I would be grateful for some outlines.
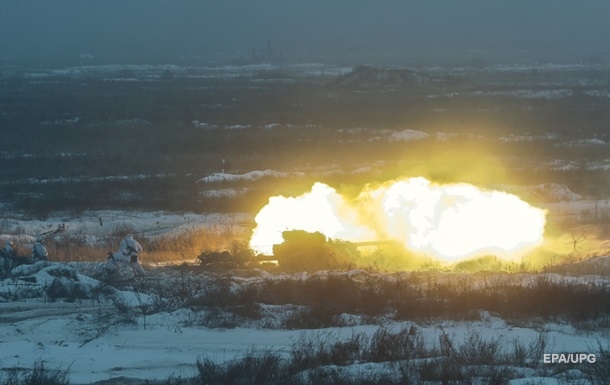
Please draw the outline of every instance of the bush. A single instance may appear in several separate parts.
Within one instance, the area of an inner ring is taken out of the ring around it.
[[[18,369],[10,369],[7,374],[0,377],[0,385],[69,385],[68,376],[68,370],[50,369],[45,366],[44,362],[39,360],[35,362],[34,367],[29,371],[25,373],[20,373]]]
[[[290,314],[284,321],[284,327],[288,329],[316,329],[339,326],[345,326],[340,318],[337,310],[327,304],[318,304],[310,306],[301,307]]]
[[[283,377],[285,376],[283,360],[278,355],[268,351],[262,352],[258,352],[251,350],[241,358],[221,365],[216,364],[206,358],[197,361],[196,366],[198,371],[201,384],[212,384],[217,385],[230,384],[253,385],[263,385],[284,384]]]
[[[367,359],[374,362],[379,362],[408,360],[414,358],[423,358],[428,354],[423,337],[413,325],[409,328],[405,327],[394,333],[390,331],[385,327],[381,327],[375,332],[371,338],[367,353]]]
[[[596,360],[595,364],[591,365],[586,365],[589,373],[596,384],[605,385],[610,385],[610,346],[604,347],[598,340],[599,350],[596,355]]]
[[[492,365],[496,363],[501,346],[499,339],[484,340],[479,333],[472,330],[467,333],[464,343],[457,348],[457,357],[455,357],[460,364],[471,365],[475,364],[482,365]]]
[[[529,366],[536,367],[540,359],[545,352],[548,344],[548,334],[544,331],[540,331],[535,340],[532,341],[526,346],[520,341],[516,339],[513,342],[514,352],[513,357],[516,363],[520,366]]]

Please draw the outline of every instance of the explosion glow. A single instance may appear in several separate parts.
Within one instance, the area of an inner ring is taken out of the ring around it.
[[[393,240],[401,242],[411,251],[451,261],[474,256],[493,255],[504,258],[514,258],[542,244],[545,222],[545,211],[530,205],[514,195],[497,191],[486,191],[469,184],[436,185],[420,177],[390,182],[376,188],[368,188],[362,191],[356,199],[350,200],[343,197],[334,189],[322,183],[316,183],[310,191],[297,197],[273,196],[255,218],[257,224],[250,242],[250,247],[257,252],[270,255],[274,244],[283,243],[282,232],[288,230],[318,231],[330,238],[356,242],[362,241]]]

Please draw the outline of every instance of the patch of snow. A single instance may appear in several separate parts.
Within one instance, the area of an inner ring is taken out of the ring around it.
[[[213,174],[198,180],[198,182],[205,183],[233,182],[240,181],[253,181],[268,177],[279,178],[283,178],[293,176],[302,176],[302,173],[298,173],[282,172],[269,169],[265,170],[258,170],[252,171],[242,174],[218,173]]]
[[[518,379],[515,379],[508,381],[508,385],[563,385],[566,381],[563,379],[559,379],[548,377],[541,377],[533,376],[535,377],[530,377]]]
[[[69,118],[60,120],[48,121],[44,121],[40,123],[43,125],[52,125],[71,124],[75,124],[81,121],[83,119],[80,117],[73,117],[75,118]]]
[[[202,191],[200,195],[207,198],[233,198],[237,197],[242,196],[251,189],[245,188],[228,188],[226,189],[212,190],[208,190]]]
[[[111,235],[125,228],[133,229],[134,236],[141,236],[178,235],[187,231],[202,229],[227,228],[237,229],[240,223],[249,223],[254,216],[248,213],[228,214],[210,214],[174,213],[158,211],[152,212],[132,212],[105,210],[87,211],[78,216],[59,213],[45,220],[34,220],[27,218],[11,217],[5,213],[0,223],[2,230],[6,234],[0,234],[2,241],[10,239],[21,244],[31,246],[37,235],[56,229],[61,225],[65,225],[65,237],[78,238],[87,244],[93,246],[104,246]],[[62,237],[64,234],[50,236],[57,236]],[[21,235],[7,235],[17,233]]]
[[[302,77],[335,77],[347,74],[354,69],[351,67],[344,67],[331,65],[320,63],[303,63],[301,64],[294,64],[287,66],[288,70],[297,72]]]
[[[592,283],[601,286],[609,286],[607,280],[606,282],[599,280],[599,276],[606,276],[610,275],[610,256],[607,255],[603,256],[598,256],[569,264],[549,268],[550,271],[560,270],[561,272],[566,273],[577,274],[582,279],[584,278],[592,281]],[[583,277],[583,274],[595,274],[593,275]]]
[[[597,97],[610,98],[610,91],[606,90],[594,90],[592,91],[587,91],[584,93],[588,96],[593,97]]]
[[[238,66],[234,65],[227,65],[216,67],[207,67],[207,69],[218,71],[240,72],[245,71],[249,72],[250,71],[266,71],[277,70],[279,67],[276,65],[263,63],[261,64],[251,64]]]
[[[545,141],[556,140],[559,136],[555,134],[546,134],[544,135],[512,135],[500,137],[497,139],[501,142],[526,142]]]
[[[73,183],[99,181],[118,181],[141,180],[152,178],[162,178],[175,176],[172,174],[167,174],[145,175],[139,174],[141,175],[129,175],[98,177],[88,177],[84,176],[78,177],[61,177],[45,179],[28,178],[9,181],[0,181],[0,185],[15,184],[39,184],[62,183]],[[130,193],[129,196],[133,196]]]
[[[152,123],[144,119],[134,118],[132,119],[123,119],[112,122],[113,125],[121,126],[130,125],[149,125]]]
[[[395,133],[390,136],[388,140],[391,142],[402,141],[411,141],[424,139],[430,137],[430,135],[424,132],[416,130],[411,129],[407,129],[402,131]]]
[[[366,166],[362,167],[360,167],[355,169],[351,171],[351,174],[356,175],[373,173],[377,173],[381,172],[379,170],[372,167]]]
[[[570,71],[586,69],[599,67],[598,65],[584,64],[579,63],[573,64],[540,63],[534,64],[503,64],[493,65],[485,68],[486,70],[493,71],[518,72],[528,72],[534,70],[545,70],[566,71]]]
[[[321,127],[319,125],[311,124],[305,124],[303,125],[287,123],[289,124],[271,123],[270,123],[263,126],[266,129],[278,129],[282,128],[287,129],[316,129]]]
[[[543,184],[523,187],[524,190],[532,194],[541,201],[548,202],[580,201],[584,197],[572,191],[567,186],[562,184],[549,183],[547,184]]]
[[[557,99],[572,96],[574,92],[570,89],[554,89],[540,90],[520,89],[522,90],[502,91],[482,91],[458,92],[450,92],[442,94],[436,94],[428,95],[427,98],[435,99],[436,98],[442,98],[471,97],[507,97],[527,99]]]
[[[123,78],[104,78],[103,81],[110,82],[138,82],[143,81],[143,79],[132,77],[127,77]]]
[[[69,302],[45,302],[43,297],[29,298],[21,302],[0,303],[0,342],[2,346],[0,357],[3,367],[32,367],[38,359],[53,368],[69,369],[71,383],[84,384],[121,377],[148,379],[163,379],[172,374],[178,376],[196,376],[195,361],[202,356],[219,364],[242,357],[253,349],[268,350],[287,355],[293,344],[303,338],[330,343],[347,340],[357,333],[370,338],[380,326],[363,324],[364,318],[348,314],[339,315],[349,327],[333,327],[307,331],[299,330],[269,329],[270,325],[282,323],[277,320],[298,308],[294,306],[261,305],[261,313],[270,315],[270,322],[263,327],[254,323],[247,327],[241,326],[229,330],[207,328],[204,319],[207,309],[183,308],[170,312],[147,314],[133,309],[151,309],[154,299],[137,292],[137,282],[132,282],[125,290],[110,289],[108,296]],[[456,345],[463,344],[471,333],[477,333],[483,341],[499,341],[499,354],[512,354],[515,340],[527,345],[539,336],[539,329],[510,325],[502,319],[485,312],[478,321],[437,321],[419,324],[409,321],[383,321],[387,330],[394,332],[412,327],[421,333],[426,349],[437,349],[442,334],[449,336]],[[547,323],[542,327],[548,338],[547,351],[565,353],[594,351],[598,341],[606,338],[603,331],[583,333],[566,324]],[[396,275],[373,273],[361,270],[351,270],[343,272],[329,271],[270,276],[266,273],[251,278],[225,277],[229,291],[237,292],[262,279],[302,279],[316,277],[323,279],[338,275],[365,281],[378,278],[391,280]],[[40,286],[44,287],[52,277],[51,269],[61,269],[71,273],[74,265],[52,263],[39,263],[21,271],[40,280]],[[359,378],[368,374],[383,372],[389,363],[356,363],[343,368]],[[99,281],[77,273],[78,282],[86,288],[93,290]],[[537,275],[510,276],[525,286]],[[574,283],[577,278],[545,273],[547,279],[558,280],[567,279]],[[15,286],[11,287],[23,295],[35,293],[25,285]],[[153,284],[167,283],[165,278]],[[203,281],[215,279],[208,275]]]
[[[586,167],[587,169],[594,170],[610,170],[610,160],[606,160],[602,162],[593,162],[592,164],[588,164]]]
[[[547,168],[553,170],[565,171],[576,170],[580,168],[581,166],[582,165],[573,161],[568,161],[560,159],[556,159],[551,161],[543,168]]]
[[[555,146],[562,147],[574,148],[589,147],[604,147],[609,145],[605,141],[598,139],[583,139],[579,140],[575,140],[562,143],[555,144]]]
[[[232,125],[224,126],[224,129],[229,130],[235,130],[246,129],[251,127],[251,125],[246,125],[234,124],[236,125]]]
[[[193,120],[192,123],[194,127],[204,129],[216,129],[218,126],[214,124],[203,122],[201,122],[197,120]]]
[[[369,129],[364,127],[356,127],[352,128],[348,128],[338,129],[337,131],[338,133],[357,134],[365,133],[369,131]]]

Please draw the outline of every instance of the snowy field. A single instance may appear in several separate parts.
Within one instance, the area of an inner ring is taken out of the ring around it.
[[[285,327],[282,320],[294,312],[295,307],[260,304],[261,316],[226,324],[215,319],[218,309],[183,299],[173,304],[171,295],[164,297],[159,292],[176,293],[178,288],[190,287],[193,297],[216,289],[221,281],[228,288],[226,293],[235,293],[266,280],[302,280],[331,276],[331,272],[285,275],[254,269],[247,273],[213,272],[199,269],[185,270],[170,266],[147,265],[145,252],[142,259],[148,274],[145,279],[134,279],[129,269],[109,280],[103,269],[103,258],[98,262],[41,262],[16,268],[11,277],[0,282],[0,366],[5,370],[26,371],[41,361],[49,368],[67,370],[72,384],[87,384],[108,380],[131,384],[138,379],[160,380],[171,377],[191,377],[197,375],[196,360],[208,360],[215,363],[234,362],[256,351],[270,351],[289,358],[304,338],[329,343],[348,340],[357,334],[371,338],[383,327],[395,331],[415,327],[429,352],[441,352],[443,336],[448,336],[456,346],[463,345],[469,336],[498,343],[497,357],[513,357],[516,342],[532,347],[541,334],[545,337],[545,345],[521,367],[511,366],[511,384],[589,384],[588,363],[561,365],[544,364],[542,354],[591,352],[599,354],[599,347],[607,348],[610,340],[607,321],[594,320],[589,327],[577,327],[567,322],[536,319],[514,323],[484,311],[472,320],[432,320],[402,321],[392,319],[391,315],[369,318],[354,314],[343,314],[342,325],[304,330]],[[88,234],[87,241],[94,243],[127,224],[137,230],[138,237],[153,237],[216,226],[236,226],[252,219],[250,215],[208,215],[106,211],[86,212],[80,217],[53,217],[43,221],[12,218],[4,218],[2,240],[14,238],[18,242],[33,242],[34,235],[52,230],[65,223],[66,232]],[[531,190],[549,198],[548,208],[555,210],[561,205],[564,216],[572,209],[575,215],[595,204],[561,186],[538,187]],[[341,376],[368,376],[394,372],[389,362],[354,362],[340,367]],[[588,285],[610,286],[608,276],[583,276],[547,275],[552,280],[579,282]],[[368,272],[355,271],[336,274],[365,280],[370,279]],[[517,279],[524,285],[536,279],[536,275],[526,274]],[[438,282],[454,280],[456,276],[440,274]],[[378,273],[374,279],[391,280],[393,275]],[[598,260],[607,271],[608,258],[601,255]],[[16,228],[22,234],[13,237]]]
[[[245,214],[230,215],[216,214],[205,214],[201,215],[189,213],[181,214],[166,212],[109,211],[91,211],[78,216],[67,214],[63,216],[57,216],[42,220],[23,219],[18,216],[12,218],[8,212],[0,222],[5,232],[11,232],[18,228],[21,233],[33,235],[56,229],[60,225],[66,225],[66,232],[74,234],[81,233],[96,236],[105,236],[111,234],[119,228],[125,226],[133,227],[142,236],[154,236],[171,233],[178,233],[197,228],[207,228],[218,224],[230,225],[251,220],[251,215]],[[1,234],[3,238],[7,238],[8,234]]]
[[[4,98],[12,103],[5,114],[0,203],[0,245],[13,240],[20,255],[28,255],[37,236],[45,233],[51,261],[20,265],[0,280],[0,384],[9,374],[27,375],[38,363],[67,373],[71,384],[156,384],[168,379],[200,377],[212,383],[231,370],[253,377],[266,356],[277,375],[290,374],[291,384],[499,384],[522,385],[607,384],[610,377],[610,263],[608,173],[610,165],[606,114],[610,85],[606,66],[548,64],[470,67],[349,67],[320,64],[238,66],[108,65],[56,68],[3,66]],[[541,247],[526,257],[539,258],[535,267],[515,258],[509,268],[493,269],[482,261],[432,263],[420,272],[364,267],[294,273],[263,265],[213,266],[197,263],[201,252],[235,252],[233,241],[247,242],[254,228],[256,212],[270,196],[306,191],[314,180],[337,186],[359,186],[427,173],[449,183],[471,178],[487,188],[510,192],[547,212],[547,233]],[[137,279],[129,267],[110,277],[104,267],[106,256],[128,232],[145,245],[140,258],[147,277]],[[545,354],[594,354],[596,361],[547,363]],[[26,123],[33,129],[8,132]],[[39,132],[55,133],[41,138]]]
[[[297,330],[276,330],[253,328],[215,329],[187,326],[194,313],[187,308],[170,313],[160,313],[137,319],[131,325],[99,325],[96,319],[105,311],[104,306],[91,301],[75,303],[56,302],[55,303],[31,301],[0,305],[2,325],[0,332],[3,353],[1,359],[3,368],[31,368],[37,360],[42,360],[51,368],[70,369],[70,381],[76,384],[85,384],[119,377],[153,379],[162,379],[171,376],[196,376],[195,360],[205,357],[216,362],[228,361],[245,356],[251,349],[270,350],[288,355],[292,345],[305,335],[322,336],[328,341],[346,339],[354,333],[373,335],[380,327],[372,325],[325,329],[305,332]],[[533,328],[508,326],[502,319],[491,317],[479,322],[446,322],[419,326],[428,343],[438,344],[440,333],[444,332],[458,341],[473,332],[479,333],[485,340],[498,339],[502,341],[502,347],[508,354],[513,348],[513,341],[534,341],[539,332]],[[544,326],[549,342],[544,353],[576,353],[597,351],[599,340],[608,342],[608,332],[582,332],[566,325],[549,323]],[[559,373],[544,383],[561,383],[566,374]],[[132,306],[138,306],[138,301],[128,292],[121,293]],[[588,363],[574,365],[570,372],[573,377]],[[522,375],[526,378],[537,371],[523,369]],[[412,325],[407,321],[406,325],[390,324],[390,329]],[[353,365],[350,369],[356,373],[364,368]],[[378,370],[382,365],[370,365],[369,370]],[[524,383],[516,379],[513,384]]]

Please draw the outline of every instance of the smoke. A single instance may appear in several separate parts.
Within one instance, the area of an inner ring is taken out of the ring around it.
[[[346,240],[351,242],[393,240],[401,242],[409,251],[449,261],[485,255],[494,255],[506,259],[514,259],[542,244],[545,222],[545,211],[530,205],[514,195],[505,192],[480,189],[470,184],[434,184],[422,177],[392,181],[376,187],[365,187],[355,199],[348,199],[329,186],[321,183],[314,184],[311,190],[297,197],[272,196],[255,218],[257,225],[253,232],[249,247],[257,252],[271,255],[273,244],[282,243],[282,231],[298,229],[313,232],[318,231],[330,238]]]

